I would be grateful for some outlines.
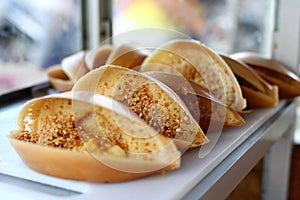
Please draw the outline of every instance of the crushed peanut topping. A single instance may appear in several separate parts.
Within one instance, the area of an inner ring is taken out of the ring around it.
[[[121,142],[123,138],[117,138],[117,136],[113,136],[109,135],[105,136],[100,136],[94,133],[84,131],[80,126],[77,128],[74,122],[73,116],[66,117],[62,119],[59,119],[55,116],[48,116],[43,124],[41,121],[39,125],[40,126],[39,130],[35,132],[30,132],[25,130],[21,130],[17,136],[16,139],[24,141],[52,147],[56,147],[68,149],[72,150],[85,151],[85,150],[102,153],[106,153],[116,146],[118,146],[122,149],[127,149],[125,145]]]
[[[73,117],[71,116],[65,119],[59,119],[55,116],[48,116],[46,122],[47,123],[42,124],[38,132],[30,132],[22,129],[16,139],[22,140],[28,142],[55,147],[65,148],[70,149],[79,149],[83,147],[83,143],[80,138],[78,134],[77,129],[74,123]]]
[[[150,125],[161,134],[168,137],[173,138],[179,134],[177,130],[179,130],[181,122],[182,121],[181,116],[170,116],[168,109],[169,105],[165,106],[166,105],[160,105],[151,95],[149,90],[150,84],[144,84],[136,90],[131,92],[131,93],[126,95],[127,97],[123,102],[128,105],[128,107],[148,124]]]

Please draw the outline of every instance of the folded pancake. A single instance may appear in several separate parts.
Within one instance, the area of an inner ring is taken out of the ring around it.
[[[263,78],[268,82],[273,85],[277,85],[279,89],[279,98],[281,99],[292,98],[300,95],[300,78],[290,69],[288,67],[277,61],[265,58],[262,57],[254,53],[242,52],[231,55],[233,59],[241,60],[252,68]]]
[[[272,107],[278,105],[279,101],[278,88],[276,85],[271,85],[266,81],[253,69],[246,64],[241,61],[238,61],[224,55],[221,55],[222,59],[226,62],[233,72],[237,79],[240,85],[243,95],[247,101],[247,108],[266,107]]]
[[[186,80],[183,76],[173,74],[169,73],[159,72],[145,72],[145,74],[156,79],[160,81],[166,85],[170,88],[181,98],[188,108],[196,121],[199,121],[200,126],[204,132],[212,131],[221,130],[225,127],[232,126],[239,126],[244,124],[244,120],[240,114],[236,111],[230,108],[220,101],[212,96],[204,89],[200,86],[191,81]]]
[[[62,92],[70,91],[72,88],[74,84],[69,78],[66,74],[61,67],[61,65],[56,65],[49,67],[46,71],[46,73],[48,77],[51,84],[57,91]]]
[[[104,44],[102,45],[101,45],[97,48],[91,51],[87,54],[85,58],[85,62],[87,63],[88,68],[90,71],[99,67],[105,64],[106,63],[108,58],[114,50],[113,46],[109,44]]]
[[[83,51],[81,51],[76,53],[62,59],[61,64],[50,66],[46,71],[46,73],[48,77],[51,84],[57,91],[62,92],[70,91],[77,80],[89,71],[86,64],[84,60],[86,53]]]
[[[207,139],[197,122],[193,118],[181,100],[173,91],[163,84],[152,78],[135,71],[122,67],[111,65],[107,65],[92,71],[81,78],[74,86],[73,91],[88,91],[107,96],[113,98],[127,106],[148,124],[150,125],[161,134],[174,140],[177,146],[181,149],[203,145],[207,142]]]
[[[62,60],[60,64],[49,67],[46,72],[48,76],[49,80],[51,84],[57,91],[62,92],[70,91],[76,81],[89,71],[105,64],[108,57],[113,49],[111,45],[103,45],[93,51],[88,53],[84,51],[80,51],[64,58]]]
[[[231,70],[223,60],[215,53],[210,49],[206,47],[198,41],[190,40],[172,40],[153,51],[144,61],[140,69],[141,72],[154,71],[158,71],[175,73],[183,75],[187,79],[193,81],[209,91],[210,94],[220,100],[233,109],[239,111],[243,110],[246,105],[245,99],[244,99],[239,85],[234,75]]]
[[[84,51],[80,51],[76,53],[66,57],[62,59],[61,64],[62,69],[71,81],[75,82],[85,74],[89,71],[85,61],[86,52]]]
[[[110,64],[120,66],[125,67],[130,69],[137,68],[141,65],[143,61],[146,57],[148,53],[145,49],[136,45],[130,44],[123,44],[114,49],[108,58],[106,62],[106,64]]]
[[[171,139],[162,136],[131,112],[122,104],[104,96],[87,93],[65,93],[58,95],[45,97],[32,100],[25,104],[20,112],[17,120],[18,126],[18,130],[12,132],[9,136],[10,141],[24,162],[31,168],[41,173],[63,178],[79,180],[102,182],[115,182],[131,180],[152,174],[174,169],[179,167],[180,163],[180,153]]]

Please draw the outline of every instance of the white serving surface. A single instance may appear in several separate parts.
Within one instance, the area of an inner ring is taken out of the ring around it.
[[[253,112],[243,115],[246,123],[239,127],[233,127],[224,129],[217,142],[208,154],[202,158],[199,157],[200,148],[196,148],[186,151],[182,157],[181,167],[176,170],[168,172],[165,174],[151,176],[137,180],[120,183],[93,183],[56,178],[38,173],[30,169],[24,164],[10,144],[7,138],[7,134],[12,130],[16,129],[15,123],[17,114],[24,102],[22,102],[0,109],[0,190],[2,195],[2,199],[13,199],[22,196],[22,199],[58,199],[68,197],[68,199],[131,199],[179,199],[183,197],[190,191],[221,163],[230,154],[246,140],[252,134],[285,106],[286,102],[282,101],[279,105],[273,108],[255,109]]]

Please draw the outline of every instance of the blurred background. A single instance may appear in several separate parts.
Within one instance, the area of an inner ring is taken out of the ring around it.
[[[18,0],[2,0],[0,3],[0,43],[1,47],[0,52],[0,57],[2,61],[18,61],[22,60],[31,62],[45,68],[46,67],[57,63],[64,57],[81,49],[81,13],[79,1],[73,0],[45,0],[41,1],[37,0],[30,0],[26,1]]]
[[[115,0],[113,4],[113,33],[116,34],[134,29],[147,27],[166,28],[185,33],[195,39],[197,39],[216,50],[225,53],[231,53],[237,51],[252,51],[267,54],[269,43],[272,24],[270,23],[273,9],[272,5],[272,1],[245,0],[241,1],[235,0],[188,0],[184,1],[156,0]]]
[[[271,29],[270,18],[272,14],[272,1],[246,0],[241,1],[235,0],[188,0],[184,1],[178,0],[113,0],[111,4],[105,4],[112,7],[106,9],[111,9],[112,27],[112,34],[116,34],[135,29],[148,27],[159,28],[165,28],[182,32],[192,37],[201,41],[216,50],[226,53],[237,51],[247,50],[264,53],[268,51],[267,47]],[[0,3],[0,57],[1,61],[18,61],[22,60],[31,62],[44,68],[57,63],[64,57],[80,50],[83,48],[82,42],[84,41],[82,33],[82,16],[83,12],[81,0],[45,0],[41,1],[37,0],[2,0]]]
[[[15,90],[31,86],[42,82],[46,82],[47,80],[44,70],[50,66],[58,63],[65,57],[82,49],[81,22],[81,9],[79,0],[42,0],[30,0],[26,1],[20,0],[1,0],[0,3],[0,95]]]
[[[44,70],[53,65],[60,63],[63,58],[83,49],[88,49],[99,44],[88,45],[90,36],[92,31],[97,39],[91,43],[99,43],[110,37],[132,30],[144,28],[161,28],[181,32],[192,38],[197,39],[219,52],[228,53],[240,51],[254,51],[269,56],[271,46],[274,9],[274,1],[270,0],[263,1],[257,0],[142,0],[89,0],[42,0],[0,0],[0,94],[23,87],[47,80],[44,75]],[[23,74],[30,74],[28,77]]]

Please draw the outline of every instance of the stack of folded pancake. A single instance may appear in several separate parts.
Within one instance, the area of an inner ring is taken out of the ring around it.
[[[220,55],[198,41],[192,40],[173,40],[155,49],[148,49],[125,44],[118,47],[104,45],[91,52],[80,52],[64,59],[61,64],[50,68],[47,72],[52,86],[62,93],[31,100],[24,105],[18,117],[18,130],[10,132],[9,139],[25,163],[34,170],[54,176],[71,179],[102,182],[114,182],[130,180],[175,169],[180,167],[180,157],[186,150],[204,145],[208,142],[207,133],[220,130],[229,126],[242,126],[245,122],[242,116],[246,109],[277,106],[279,99],[296,97],[300,94],[300,82],[298,76],[282,64],[251,54],[243,53],[230,56]]]

